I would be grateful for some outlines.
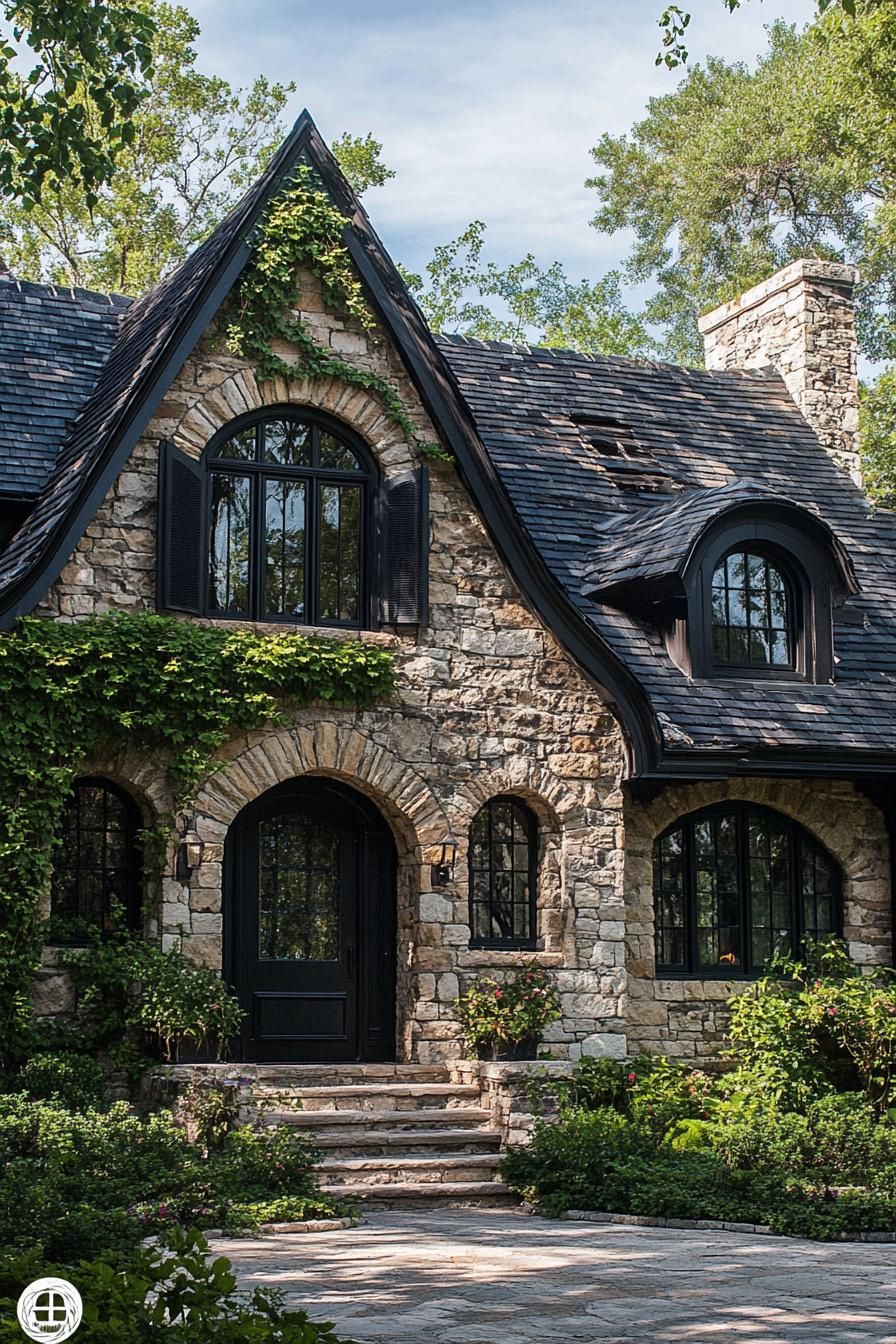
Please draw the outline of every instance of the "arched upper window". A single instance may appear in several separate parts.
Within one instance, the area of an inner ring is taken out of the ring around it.
[[[99,778],[84,778],[76,781],[65,807],[60,834],[54,851],[50,914],[70,927],[73,940],[83,936],[91,926],[107,933],[122,927],[137,928],[140,922],[139,863],[137,840],[140,818],[137,806],[126,792],[110,782]]]
[[[714,569],[712,580],[712,647],[715,660],[720,665],[736,667],[793,669],[796,665],[796,612],[793,588],[782,567],[762,552],[738,548],[729,552]]]
[[[483,805],[471,823],[469,845],[469,880],[471,941],[474,946],[517,948],[534,948],[536,937],[536,899],[538,828],[533,813],[519,800],[509,796],[497,796]]]
[[[353,437],[306,415],[284,410],[238,422],[231,432],[216,436],[207,450],[209,512],[207,609],[209,615],[321,625],[354,626],[367,625],[369,508],[373,467],[364,447]]]
[[[657,972],[730,977],[757,975],[773,953],[798,954],[805,941],[842,931],[839,869],[805,829],[779,813],[753,805],[732,802],[705,809],[677,822],[655,841],[653,864]]]

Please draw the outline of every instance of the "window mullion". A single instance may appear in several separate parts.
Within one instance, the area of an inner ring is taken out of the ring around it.
[[[698,973],[697,899],[696,858],[696,846],[694,840],[694,823],[689,823],[683,827],[685,899],[684,903],[685,907],[688,969],[693,975]]]

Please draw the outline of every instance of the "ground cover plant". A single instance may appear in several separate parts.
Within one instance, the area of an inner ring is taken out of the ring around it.
[[[531,1146],[510,1149],[501,1165],[505,1180],[519,1192],[553,1214],[575,1208],[674,1218],[705,1218],[764,1224],[778,1232],[823,1239],[863,1232],[896,1231],[896,984],[893,971],[866,977],[850,964],[843,944],[834,939],[814,949],[804,963],[780,959],[756,985],[732,1000],[726,1071],[712,1074],[672,1060],[646,1055],[632,1061],[583,1060],[569,1081],[535,1083],[535,1100],[541,1111]]]
[[[185,1227],[239,1231],[270,1221],[297,1221],[342,1210],[319,1190],[314,1171],[319,1154],[305,1136],[285,1125],[260,1131],[242,1125],[222,1089],[219,1097],[204,1096],[193,1138],[167,1109],[142,1114],[125,1101],[109,1101],[104,1073],[89,1056],[46,1053],[30,1060],[0,1099],[0,1245],[56,1261],[113,1253],[126,1257],[146,1237]]]

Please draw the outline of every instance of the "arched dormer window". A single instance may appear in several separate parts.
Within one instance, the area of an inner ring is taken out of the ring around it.
[[[346,426],[322,412],[288,405],[242,415],[215,434],[198,461],[167,440],[160,447],[157,602],[158,608],[214,618],[356,628],[426,623],[428,598],[428,485],[423,466],[383,478],[366,444]]]
[[[538,825],[530,809],[519,799],[504,795],[491,798],[477,813],[470,826],[469,845],[469,881],[471,946],[497,948],[533,948],[536,943],[536,896],[538,849]]]
[[[52,858],[51,915],[67,927],[72,942],[83,938],[89,928],[99,928],[104,934],[123,927],[135,929],[140,926],[139,855],[137,837],[140,824],[139,808],[129,794],[118,786],[102,778],[90,777],[77,780],[65,805],[60,832]]]
[[[767,808],[744,803],[726,803],[704,809],[679,820],[656,840],[653,857],[653,879],[657,973],[729,978],[756,976],[773,953],[799,954],[806,940],[842,932],[841,889],[838,865],[800,824]]]
[[[715,568],[712,578],[712,649],[714,658],[719,667],[794,669],[796,665],[797,643],[799,637],[797,596],[783,563],[758,550],[738,546],[722,558]]]

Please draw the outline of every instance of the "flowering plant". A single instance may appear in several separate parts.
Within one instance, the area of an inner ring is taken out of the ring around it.
[[[533,965],[529,965],[502,980],[491,976],[478,980],[458,1000],[458,1013],[468,1045],[476,1046],[493,1042],[515,1044],[535,1036],[548,1024],[561,1017],[559,994],[544,971]]]

